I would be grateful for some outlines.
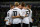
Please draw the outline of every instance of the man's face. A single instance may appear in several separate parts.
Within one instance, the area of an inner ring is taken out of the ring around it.
[[[14,8],[14,6],[11,7]]]
[[[14,7],[15,6],[10,7],[13,9]]]
[[[19,7],[21,10],[23,8],[20,4]]]

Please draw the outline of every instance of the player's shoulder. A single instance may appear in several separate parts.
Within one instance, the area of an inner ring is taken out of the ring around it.
[[[30,11],[32,11],[31,8]]]
[[[23,8],[22,10],[24,11],[26,9]]]
[[[32,11],[32,10],[31,9],[31,11]]]
[[[17,9],[20,10],[20,8]]]
[[[13,9],[11,9],[6,13],[9,13],[13,11]]]
[[[13,11],[17,11],[18,9],[17,8],[13,8]]]
[[[26,11],[29,11],[29,9],[26,9]]]
[[[15,8],[12,10],[21,10],[19,8]]]
[[[31,11],[32,13],[32,10]]]
[[[19,9],[15,7],[14,10],[18,10]]]
[[[10,9],[9,12],[10,12],[14,9]]]

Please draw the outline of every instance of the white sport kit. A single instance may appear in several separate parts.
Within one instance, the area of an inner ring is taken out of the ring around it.
[[[23,23],[28,24],[29,24],[29,16],[28,18],[29,14],[29,10],[25,9],[27,10],[23,9],[21,11],[21,16],[23,16],[24,17],[22,21]],[[24,16],[27,15],[27,17]]]
[[[13,13],[12,16],[19,16],[20,13],[20,9],[18,8],[14,8],[12,12]],[[21,19],[19,18],[14,18],[13,20],[13,24],[17,24],[21,23]]]
[[[32,18],[32,10],[30,8],[29,11],[30,9],[29,20],[32,24],[33,23]]]
[[[8,21],[6,21],[6,25],[10,25],[9,22],[9,18],[10,17],[5,17],[5,20],[8,20]]]
[[[4,17],[6,18],[4,19],[9,21],[6,21],[6,25],[11,25],[8,23],[13,23],[11,22],[12,20],[11,16],[12,12],[10,9],[7,13],[7,17]]]

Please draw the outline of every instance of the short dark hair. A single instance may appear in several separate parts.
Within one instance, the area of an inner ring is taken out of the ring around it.
[[[32,6],[28,4],[29,9],[30,7]]]
[[[25,5],[24,1],[23,3],[22,1],[21,6],[23,6],[24,8]]]
[[[10,3],[10,7],[13,7],[15,5],[11,4]]]

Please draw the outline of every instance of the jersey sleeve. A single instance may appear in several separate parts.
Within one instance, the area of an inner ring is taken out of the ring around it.
[[[6,15],[5,19],[8,18],[10,19],[12,15],[12,11],[8,11],[7,13],[7,17]]]
[[[9,15],[8,11],[9,12],[8,10],[7,15],[8,16]]]
[[[13,13],[11,10],[9,13],[9,17],[11,17]]]
[[[31,19],[32,17],[32,10],[31,12]]]
[[[7,13],[7,17],[11,18],[12,14],[12,10],[9,10]]]
[[[9,10],[7,13],[7,15],[4,20],[7,20],[9,18],[8,15]]]
[[[12,20],[12,16],[13,12],[12,9],[9,13],[9,21],[11,24]]]
[[[32,11],[30,9],[30,13],[29,17],[32,18]]]
[[[9,18],[10,17],[5,17],[5,20],[8,20]]]

